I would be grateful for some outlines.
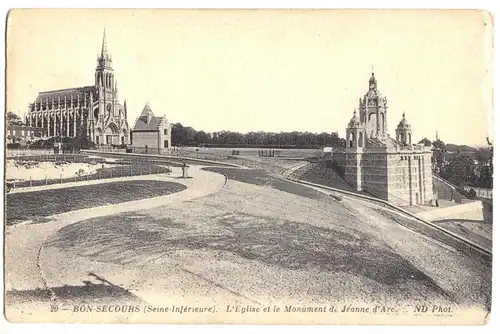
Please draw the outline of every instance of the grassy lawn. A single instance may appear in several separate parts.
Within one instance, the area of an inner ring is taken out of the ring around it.
[[[265,157],[260,157],[243,156],[239,157],[234,157],[233,161],[237,164],[242,164],[245,166],[252,168],[258,168],[263,169],[271,173],[279,174],[285,170],[301,163],[302,163],[302,160],[281,159]],[[238,159],[241,161],[238,163]]]
[[[492,224],[487,223],[483,221],[479,221],[463,219],[442,219],[444,220],[434,221],[435,224],[445,229],[455,233],[484,247],[491,249],[492,241]]]
[[[333,167],[332,163],[329,161],[326,162],[314,162],[299,169],[294,172],[291,176],[302,180],[319,184],[326,186],[337,188],[342,190],[354,192],[359,192],[343,179]],[[365,195],[369,195],[370,194],[362,193]]]
[[[173,205],[85,220],[62,228],[47,241],[45,248],[62,255],[67,266],[74,266],[74,259],[85,257],[88,263],[109,263],[136,272],[137,268],[145,268],[136,282],[144,288],[169,296],[176,296],[181,292],[188,296],[213,296],[218,300],[225,289],[263,302],[271,298],[280,301],[290,300],[291,296],[307,303],[357,298],[364,300],[381,299],[396,303],[423,295],[430,299],[443,297],[443,291],[426,273],[385,242],[385,226],[360,220],[341,204],[334,201],[329,203],[296,195],[302,193],[304,187],[289,182],[287,190],[275,189],[284,185],[261,172],[248,170],[227,169],[222,171],[241,182],[231,182],[222,190],[212,195]],[[397,228],[402,238],[422,240],[404,229]],[[193,271],[198,276],[188,275],[179,267]]]
[[[143,155],[139,156],[132,155],[128,156],[121,154],[95,152],[90,154],[92,156],[99,156],[103,158],[113,158],[117,159],[121,163],[145,163],[166,164],[173,167],[181,167],[183,164],[183,157],[160,157]],[[195,160],[190,160],[189,157],[185,160],[188,165],[200,165],[217,166],[221,165],[217,163],[205,162],[198,162]],[[198,156],[195,154],[190,156],[190,158],[195,158],[212,160],[215,158],[212,156],[199,154],[201,155]],[[216,161],[229,162],[225,156],[221,161],[220,157]]]
[[[416,232],[434,239],[464,252],[469,252],[468,246],[454,238],[426,225],[419,221],[414,219],[393,214],[384,209],[378,208],[372,208],[376,213],[405,227]],[[434,223],[445,229],[453,232],[468,240],[475,242],[487,248],[492,244],[487,239],[471,231],[470,223],[466,228],[455,225],[457,222],[449,223]],[[478,256],[483,259],[488,258],[481,255]],[[489,262],[485,260],[487,264]]]
[[[33,220],[57,214],[81,209],[113,204],[142,199],[166,195],[184,190],[187,187],[179,183],[159,181],[140,180],[136,181],[130,181],[106,183],[89,186],[82,186],[22,193],[13,193],[8,195],[6,199],[6,223],[9,225],[20,221]]]
[[[215,167],[208,167],[202,169],[209,171],[226,174],[230,180],[233,180],[261,186],[268,186],[278,190],[299,196],[319,200],[323,200],[331,202],[331,198],[324,194],[308,187],[285,180],[269,174],[266,170],[244,169],[229,168]]]

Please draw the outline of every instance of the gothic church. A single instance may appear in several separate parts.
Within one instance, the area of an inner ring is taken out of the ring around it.
[[[75,88],[70,88],[52,91],[40,92],[34,102],[30,106],[26,121],[26,125],[43,128],[49,136],[74,137],[86,137],[97,145],[108,144],[128,144],[130,130],[127,120],[127,110],[126,101],[121,104],[118,99],[118,90],[111,56],[108,52],[106,38],[106,31],[104,31],[101,50],[97,58],[97,66],[95,70],[95,80],[94,85]]]

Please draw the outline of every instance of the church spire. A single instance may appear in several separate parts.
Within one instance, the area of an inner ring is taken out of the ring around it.
[[[125,98],[124,103],[124,117],[126,121],[127,119],[127,103]]]
[[[102,44],[101,53],[101,57],[106,58],[107,58],[108,54],[106,38],[106,28],[104,28]]]

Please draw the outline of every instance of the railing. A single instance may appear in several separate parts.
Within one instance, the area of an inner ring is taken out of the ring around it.
[[[131,159],[134,161],[155,161],[151,159],[161,159],[158,161],[169,161],[170,163],[179,165],[184,160],[188,163],[206,164],[215,163],[213,164],[233,167],[261,168],[261,165],[257,162],[252,161],[229,156],[222,157],[218,156],[206,157],[200,154],[199,157],[185,154],[185,151],[176,151],[176,154],[168,156],[157,155],[153,154],[129,153],[119,152],[103,151],[83,150],[82,153],[90,155],[102,153],[103,156],[108,156],[119,159],[121,161]]]
[[[310,149],[279,149],[251,148],[247,147],[239,148],[203,147],[183,147],[161,148],[130,146],[123,148],[114,147],[111,145],[99,145],[92,149],[103,152],[118,152],[157,155],[182,156],[217,161],[223,161],[229,156],[259,156],[259,152],[265,151],[269,152],[270,151],[274,152],[274,158],[304,157],[304,152],[307,151],[306,155],[320,157],[325,154],[320,150]]]
[[[493,195],[493,189],[485,188],[470,186],[464,186],[464,191],[467,191],[474,190],[476,194],[476,197],[480,198],[491,199],[492,199]]]
[[[13,157],[28,156],[45,155],[54,154],[54,150],[53,148],[49,148],[47,149],[6,149],[6,157]]]
[[[61,161],[77,163],[94,163],[98,162],[100,163],[104,162],[104,159],[94,158],[85,155],[75,154],[41,154],[39,155],[23,155],[15,157],[11,157],[7,158],[8,160],[27,161],[45,161],[52,162],[50,161],[58,162],[56,161],[62,162]]]
[[[225,152],[201,152],[193,150],[181,148],[151,148],[141,147],[127,146],[126,148],[122,148],[114,147],[110,145],[101,145],[91,149],[96,151],[110,153],[129,153],[147,155],[159,155],[179,157],[186,157],[209,160],[216,161],[220,161],[227,160],[227,156],[230,155]]]
[[[46,176],[43,180],[38,179],[34,180],[31,179],[22,181],[10,180],[12,181],[7,180],[7,192],[20,188],[44,186],[48,185],[75,182],[95,180],[124,177],[155,174],[170,173],[172,169],[167,166],[156,165],[152,163],[147,164],[119,165],[115,167],[105,168],[101,168],[92,173],[77,173],[73,176],[65,176],[61,173],[59,178],[49,178]]]

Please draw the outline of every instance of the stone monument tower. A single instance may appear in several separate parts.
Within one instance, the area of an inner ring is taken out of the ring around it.
[[[364,97],[359,99],[359,117],[355,109],[353,116],[346,127],[346,147],[332,151],[332,159],[343,169],[345,180],[357,191],[364,191],[388,201],[402,205],[427,204],[433,200],[431,160],[432,153],[430,147],[426,147],[422,144],[412,144],[412,130],[404,114],[396,129],[396,139],[391,138],[387,131],[387,99],[378,91],[376,78],[373,71],[369,81],[369,88]]]

